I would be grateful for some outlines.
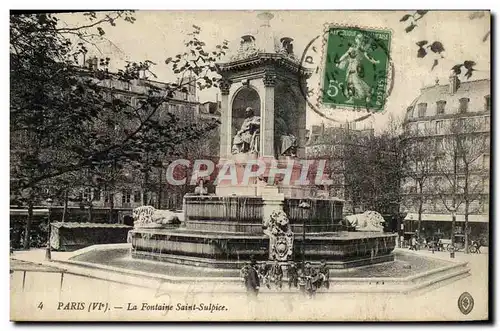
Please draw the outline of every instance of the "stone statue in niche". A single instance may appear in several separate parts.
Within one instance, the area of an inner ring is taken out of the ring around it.
[[[289,125],[287,124],[290,120],[288,115],[286,111],[283,107],[278,107],[277,111],[277,115],[275,121],[275,148],[278,155],[287,156],[296,156],[298,144],[297,137],[290,132]]]
[[[247,153],[259,153],[260,129],[260,117],[255,115],[253,108],[249,107],[245,111],[245,119],[239,131],[238,131],[233,139],[232,154]]]

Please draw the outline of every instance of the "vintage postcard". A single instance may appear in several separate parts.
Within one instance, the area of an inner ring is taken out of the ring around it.
[[[10,12],[10,319],[14,321],[486,321],[491,319],[489,299],[490,244],[491,18],[490,11],[114,11],[39,13]]]

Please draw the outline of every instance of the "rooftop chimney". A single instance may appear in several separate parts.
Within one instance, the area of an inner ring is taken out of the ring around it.
[[[460,81],[456,73],[454,72],[453,71],[449,78],[450,82],[449,87],[449,92],[451,95],[455,94],[458,89],[460,85]]]

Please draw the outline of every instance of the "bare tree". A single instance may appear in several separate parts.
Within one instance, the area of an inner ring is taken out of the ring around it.
[[[452,246],[454,242],[454,235],[456,223],[456,212],[463,207],[464,217],[465,253],[468,253],[469,230],[469,215],[477,211],[473,203],[480,200],[484,194],[485,179],[489,171],[489,160],[483,160],[484,155],[489,155],[489,130],[483,121],[482,117],[476,118],[457,118],[450,121],[445,133],[445,137],[442,142],[443,156],[436,160],[436,164],[441,180],[435,188],[445,207],[452,214]]]
[[[343,198],[350,202],[352,208],[351,212],[356,213],[357,206],[365,210],[375,210],[385,213],[392,213],[394,205],[399,204],[400,197],[399,193],[401,176],[400,143],[399,135],[400,125],[396,120],[390,119],[387,129],[380,133],[374,134],[373,130],[359,130],[351,129],[347,123],[344,127],[331,128],[322,134],[318,141],[314,141],[308,156],[327,159],[331,177],[334,182],[333,189],[339,188],[343,190]]]
[[[435,166],[435,152],[433,146],[434,135],[427,122],[423,128],[414,127],[412,130],[407,130],[402,138],[403,164],[403,172],[406,179],[406,183],[411,182],[406,186],[409,187],[408,197],[404,203],[408,206],[415,207],[418,217],[416,230],[421,231],[422,215],[425,210],[425,206],[431,197],[432,193],[431,186],[431,180],[434,174]]]

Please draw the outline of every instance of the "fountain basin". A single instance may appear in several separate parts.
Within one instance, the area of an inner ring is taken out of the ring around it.
[[[238,269],[224,269],[204,268],[165,262],[155,262],[147,260],[130,258],[130,244],[111,244],[109,245],[96,245],[74,252],[69,256],[56,260],[71,272],[84,276],[114,281],[157,290],[165,286],[165,282],[175,284],[175,289],[181,293],[207,291],[214,293],[227,293],[246,292]],[[330,269],[331,288],[327,291],[322,290],[317,293],[327,292],[364,293],[406,293],[417,290],[428,288],[438,283],[449,282],[469,275],[470,269],[466,262],[451,261],[437,257],[423,256],[408,250],[394,249],[394,261],[356,268],[342,269]],[[280,293],[298,291],[295,289],[288,290],[285,286]],[[260,291],[270,293],[277,291],[273,289],[268,290],[264,287]],[[285,269],[285,282],[287,277]]]
[[[210,195],[206,196],[186,195],[184,199],[184,225],[188,230],[218,232],[239,232],[249,234],[262,234],[262,222],[264,215],[265,200],[258,196],[220,196]],[[338,199],[319,199],[311,198],[307,199],[289,198],[284,198],[282,207],[289,219],[292,231],[296,233],[302,233],[304,225],[306,232],[321,232],[336,231],[341,229],[343,201]],[[307,202],[311,207],[308,211],[298,207],[301,202]]]
[[[132,257],[197,266],[220,268],[241,268],[252,256],[257,260],[268,260],[269,238],[263,234],[197,231],[184,228],[175,229],[135,229],[129,232],[129,239],[132,244]],[[302,248],[305,252],[304,256],[307,261],[317,261],[325,259],[331,268],[340,269],[389,261],[394,259],[392,252],[395,247],[396,234],[342,231],[338,232],[306,233],[305,242],[301,236],[295,233],[293,253],[293,260],[298,261],[302,260]]]

